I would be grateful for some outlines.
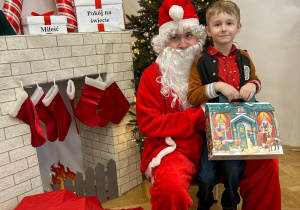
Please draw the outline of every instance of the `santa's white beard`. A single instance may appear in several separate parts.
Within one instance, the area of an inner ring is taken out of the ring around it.
[[[189,79],[190,74],[193,63],[196,58],[200,53],[201,48],[199,44],[194,45],[183,50],[177,49],[173,49],[170,47],[166,47],[163,51],[158,57],[156,61],[159,65],[162,76],[157,78],[157,82],[161,83],[161,93],[166,97],[173,97],[171,107],[175,107],[176,101],[178,101],[180,105],[180,109],[183,110],[191,106],[187,101],[187,95]]]

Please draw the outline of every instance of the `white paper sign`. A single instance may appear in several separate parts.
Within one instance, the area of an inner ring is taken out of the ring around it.
[[[66,24],[59,24],[45,25],[41,25],[35,24],[33,25],[28,25],[24,26],[24,34],[52,34],[67,33],[67,31]]]
[[[84,11],[81,11],[81,16],[83,25],[84,24],[92,24],[111,23],[115,23],[119,22],[120,17],[119,16],[118,11],[116,8],[112,7],[105,7],[107,8],[100,9],[96,9]]]
[[[104,24],[104,27],[105,31],[118,31],[123,30],[125,29],[124,16],[122,4],[116,4],[114,5],[104,5],[103,4],[102,9],[96,9],[95,6],[77,6],[76,9],[78,28],[78,32],[97,32],[98,30],[98,25],[100,24]]]

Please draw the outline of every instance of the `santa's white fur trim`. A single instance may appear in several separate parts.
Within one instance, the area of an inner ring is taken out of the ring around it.
[[[70,79],[69,78],[67,85],[67,87],[66,92],[70,100],[73,100],[75,95],[75,87],[74,82]]]
[[[17,100],[13,105],[10,110],[9,113],[10,116],[15,117],[18,115],[19,111],[21,108],[21,107],[27,98],[28,98],[28,94],[24,91],[23,91],[20,96]]]
[[[182,20],[184,13],[184,11],[182,7],[177,5],[174,5],[170,8],[169,13],[170,17],[175,21],[177,21]]]
[[[175,30],[179,28],[187,28],[195,26],[199,26],[199,20],[195,18],[191,18],[187,19],[183,19],[178,21],[171,21],[166,23],[161,26],[160,26],[159,30],[159,34],[161,35],[165,33],[167,33],[173,30]]]
[[[86,76],[85,79],[85,84],[96,88],[99,89],[103,90],[104,91],[106,86],[107,85],[103,82],[95,79],[89,78]]]
[[[43,95],[44,93],[43,89],[39,86],[38,86],[30,98],[31,98],[31,100],[35,106],[37,104]]]
[[[59,93],[59,90],[57,85],[53,85],[49,90],[46,95],[42,101],[42,102],[46,107],[50,105],[50,104],[58,93]]]
[[[149,164],[146,170],[145,174],[149,180],[150,177],[152,184],[154,181],[153,177],[152,172],[155,167],[159,166],[161,161],[163,157],[175,151],[176,147],[176,143],[170,137],[166,137],[165,140],[166,144],[169,145],[169,146],[159,152],[156,157],[155,156]]]
[[[184,29],[185,30],[189,30],[196,36],[197,42],[201,45],[201,49],[203,48],[207,34],[206,33],[205,28],[204,26],[199,24],[189,25],[182,24],[181,27],[177,28],[176,27],[169,31],[165,31],[165,33],[159,33],[158,35],[154,36],[151,43],[153,47],[153,50],[158,54],[162,53],[171,36],[173,36],[177,34],[178,33],[182,33]]]

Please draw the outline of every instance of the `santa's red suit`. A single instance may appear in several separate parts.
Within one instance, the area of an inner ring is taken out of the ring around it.
[[[172,97],[165,98],[160,91],[160,85],[156,80],[161,75],[158,64],[155,63],[146,69],[141,78],[137,95],[137,118],[140,130],[146,135],[146,139],[141,164],[141,170],[153,183],[153,187],[150,189],[152,209],[188,209],[193,203],[188,193],[191,182],[197,172],[198,165],[199,167],[202,148],[202,140],[201,131],[204,130],[204,114],[201,107],[195,108],[188,108],[183,111],[179,111],[179,104],[176,104],[174,108],[171,108]],[[250,210],[281,209],[281,196],[279,180],[278,158],[273,160],[247,160],[243,179],[240,184],[240,192],[243,199],[243,210]]]
[[[242,209],[245,210],[267,210],[265,209],[280,210],[281,208],[281,194],[279,178],[279,162],[277,158],[276,159],[264,160],[246,160],[246,164],[244,173],[242,181],[240,183],[240,193],[243,200],[243,204]]]
[[[188,108],[183,111],[179,111],[179,106],[178,102],[172,109],[171,105],[172,97],[165,98],[160,91],[160,84],[155,80],[161,75],[157,62],[146,69],[141,78],[137,95],[136,109],[139,128],[146,136],[146,140],[142,157],[141,167],[141,171],[146,174],[153,183],[153,187],[150,189],[152,209],[179,209],[183,210],[192,205],[193,203],[188,193],[191,181],[195,176],[199,165],[202,148],[202,134],[201,130],[204,130],[204,113],[202,107],[192,108]]]

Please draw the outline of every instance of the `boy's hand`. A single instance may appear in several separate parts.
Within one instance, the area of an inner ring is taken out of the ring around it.
[[[243,99],[244,101],[248,101],[252,98],[256,91],[256,85],[253,83],[250,82],[241,87],[239,95],[240,99]]]
[[[227,96],[228,101],[231,102],[231,100],[235,99],[239,99],[240,96],[238,91],[232,86],[223,82],[216,82],[215,87],[215,91],[217,92],[221,92],[226,98]]]

